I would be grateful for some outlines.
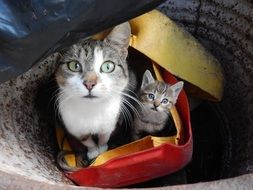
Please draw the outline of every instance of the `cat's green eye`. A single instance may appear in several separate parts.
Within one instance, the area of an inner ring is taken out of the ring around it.
[[[169,102],[167,98],[164,98],[161,103],[166,104]]]
[[[74,72],[80,72],[82,68],[81,64],[76,61],[70,61],[68,64],[69,71],[70,70]]]
[[[101,69],[101,72],[105,73],[109,73],[113,72],[115,68],[115,64],[111,61],[105,61],[101,66],[100,71]]]
[[[150,93],[147,95],[149,99],[154,100],[155,97],[154,94]]]

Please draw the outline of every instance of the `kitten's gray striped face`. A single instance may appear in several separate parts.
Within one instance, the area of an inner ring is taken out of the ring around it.
[[[128,82],[128,70],[126,62],[128,44],[130,37],[130,29],[129,24],[124,23],[112,29],[113,30],[104,41],[94,40],[83,40],[72,46],[66,51],[64,53],[60,61],[60,65],[56,73],[57,82],[63,92],[78,97],[91,99],[104,98],[109,98],[123,90],[126,86]]]
[[[154,83],[150,84],[143,89],[141,95],[141,102],[149,108],[155,111],[162,112],[168,112],[168,110],[172,107],[174,99],[173,101],[173,99],[172,92],[167,84],[157,81]]]
[[[149,109],[159,112],[168,112],[176,102],[179,94],[183,87],[183,82],[179,82],[173,85],[170,85],[163,82],[157,81],[154,80],[151,73],[147,70],[144,74],[143,79],[140,95],[140,100],[143,104],[143,105]]]

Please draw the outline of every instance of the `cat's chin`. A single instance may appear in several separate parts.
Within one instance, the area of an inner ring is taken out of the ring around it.
[[[151,109],[153,113],[161,113],[166,112],[166,111],[159,109],[152,107],[154,108],[149,108]]]
[[[156,114],[157,114],[164,112],[155,108],[151,108],[151,111]]]

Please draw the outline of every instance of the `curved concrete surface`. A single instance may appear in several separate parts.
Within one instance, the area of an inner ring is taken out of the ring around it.
[[[227,161],[228,167],[224,173],[223,177],[229,179],[210,182],[176,186],[161,187],[162,189],[181,190],[202,189],[206,190],[211,189],[251,189],[253,186],[253,143],[252,139],[253,133],[253,85],[252,81],[253,77],[253,5],[249,0],[184,0],[179,1],[175,0],[168,0],[158,8],[165,13],[191,33],[220,61],[224,69],[226,78],[225,94],[222,102],[218,103],[219,107],[223,110],[224,116],[228,122],[229,132],[231,136],[228,149],[231,155]],[[82,189],[82,188],[68,185],[72,183],[65,178],[56,166],[54,156],[56,152],[56,147],[53,127],[48,120],[38,109],[36,99],[41,85],[48,80],[54,68],[53,67],[57,55],[55,54],[38,64],[21,76],[6,82],[0,85],[0,145],[1,149],[0,156],[0,189]]]

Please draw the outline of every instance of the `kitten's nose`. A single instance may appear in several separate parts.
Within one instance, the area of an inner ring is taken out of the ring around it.
[[[153,102],[154,107],[156,108],[160,105],[160,101],[156,100]]]
[[[97,83],[97,75],[94,73],[87,73],[87,75],[86,79],[83,83],[86,88],[87,88],[90,92],[93,88]]]

